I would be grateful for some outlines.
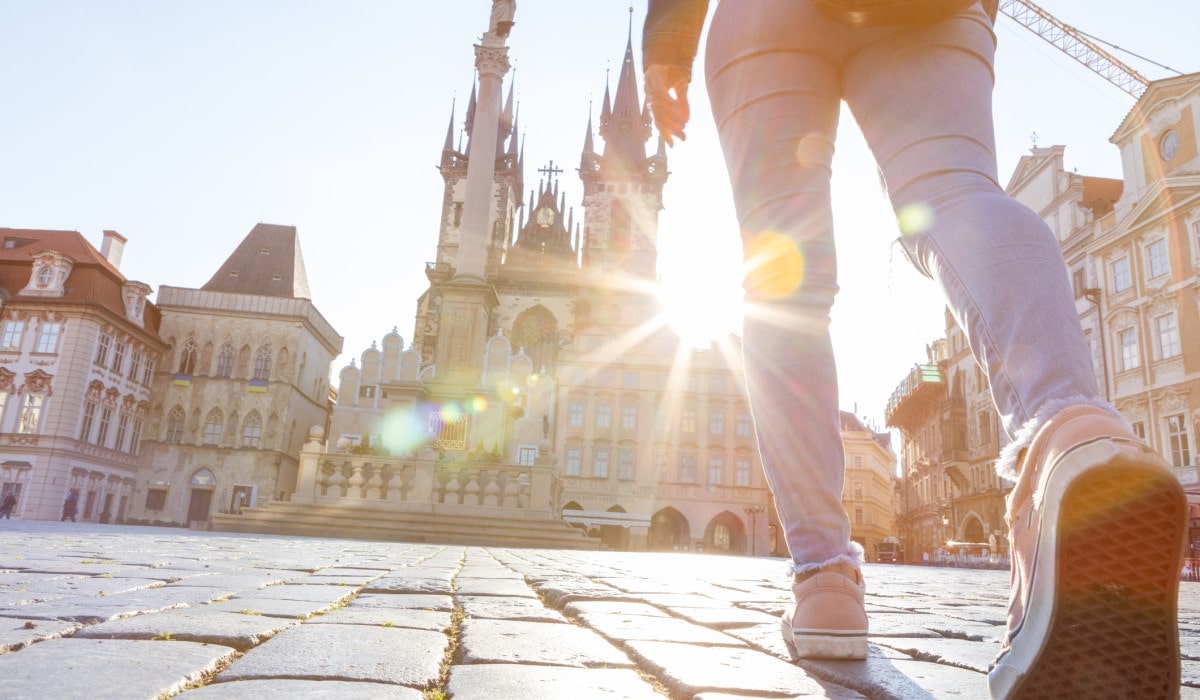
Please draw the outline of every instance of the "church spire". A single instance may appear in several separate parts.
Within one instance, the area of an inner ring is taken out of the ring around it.
[[[450,151],[454,150],[453,135],[454,137],[454,121],[456,101],[452,99],[452,107],[447,131],[443,148],[444,151]]]
[[[477,105],[476,84],[473,78],[471,91],[466,112],[465,121],[465,129],[469,141],[472,134]]]
[[[640,98],[632,47],[632,21],[615,93],[610,108],[607,84],[605,94],[605,109],[607,119],[602,111],[601,124],[601,135],[605,140],[604,159],[620,161],[626,168],[637,169],[646,158],[645,147],[653,131],[646,122]]]

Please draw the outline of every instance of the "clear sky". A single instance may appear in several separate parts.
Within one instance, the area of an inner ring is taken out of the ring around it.
[[[115,229],[129,239],[121,269],[130,278],[158,285],[197,287],[204,284],[256,222],[297,225],[315,304],[346,339],[345,352],[332,366],[332,375],[394,327],[410,341],[416,297],[425,289],[424,263],[434,258],[443,181],[435,170],[455,97],[460,125],[473,74],[473,44],[488,26],[489,0],[308,0],[61,0],[33,2],[0,1],[0,227],[77,229],[99,247],[102,229]],[[844,407],[881,424],[887,396],[943,329],[942,302],[934,285],[913,272],[893,242],[897,232],[867,152],[850,119],[845,118],[835,167],[835,210],[839,227],[841,292],[833,321]],[[509,41],[526,147],[526,188],[536,185],[536,169],[552,160],[566,169],[561,182],[569,204],[580,204],[577,168],[590,105],[598,113],[608,68],[619,69],[630,21],[629,0],[519,0],[515,27]],[[1120,177],[1118,154],[1108,139],[1134,101],[1006,17],[998,23],[997,130],[1002,180],[1036,139],[1038,146],[1065,145],[1067,166],[1087,175]],[[696,284],[703,293],[738,294],[736,229],[722,163],[702,86],[697,85],[689,141],[673,150],[660,228],[660,272],[669,284]],[[1186,73],[1200,70],[1194,42],[1200,7],[1194,0],[1093,1],[1042,0],[1042,6],[1070,25]],[[1123,58],[1153,80],[1171,73],[1124,54]],[[646,7],[634,2],[634,49],[640,60],[637,32]]]

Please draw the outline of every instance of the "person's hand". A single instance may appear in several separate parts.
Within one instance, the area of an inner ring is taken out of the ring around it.
[[[690,76],[688,72],[676,66],[658,65],[650,65],[645,68],[646,93],[655,124],[659,131],[660,136],[667,145],[672,145],[675,138],[686,140],[684,129],[690,116],[687,92]]]

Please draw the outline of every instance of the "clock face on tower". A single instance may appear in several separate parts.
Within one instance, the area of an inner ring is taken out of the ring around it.
[[[549,207],[543,207],[536,212],[536,220],[538,225],[543,228],[551,226],[555,220],[555,212]]]

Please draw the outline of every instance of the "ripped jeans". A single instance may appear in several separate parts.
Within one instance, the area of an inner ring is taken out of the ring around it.
[[[808,0],[723,0],[715,11],[707,44],[707,86],[730,178],[749,268],[761,249],[776,250],[781,237],[795,247],[799,273],[777,259],[748,274],[743,350],[749,395],[766,476],[775,498],[796,574],[839,561],[858,562],[842,500],[844,466],[836,372],[829,333],[829,314],[837,288],[829,170],[841,101],[845,100],[867,139],[898,215],[916,220],[902,244],[911,263],[942,286],[949,306],[990,380],[994,402],[1010,437],[1027,436],[1042,421],[1041,407],[1099,400],[1093,367],[1078,318],[1063,258],[1056,239],[1039,216],[1004,193],[997,175],[991,103],[995,41],[991,20],[979,3],[947,20],[926,26],[853,29],[824,19]],[[997,468],[1013,472],[1014,451]],[[763,245],[764,234],[777,242]]]

